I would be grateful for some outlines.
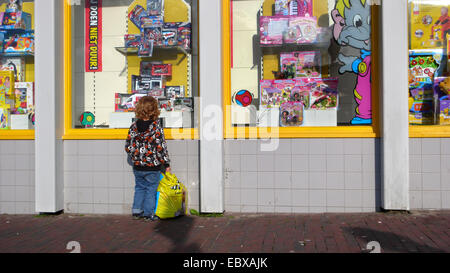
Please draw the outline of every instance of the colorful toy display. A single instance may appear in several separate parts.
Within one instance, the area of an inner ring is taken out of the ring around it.
[[[445,96],[439,99],[439,125],[450,125],[450,96]]]
[[[280,63],[282,72],[291,71],[290,75],[291,74],[295,74],[293,78],[304,77],[319,78],[321,77],[320,66],[320,52],[316,51],[307,51],[305,52],[298,52],[280,53]]]
[[[144,17],[140,18],[140,20],[141,30],[146,28],[157,27],[162,27],[164,22],[163,23],[163,18],[159,16],[147,16],[149,17]]]
[[[141,35],[133,34],[127,34],[124,36],[125,42],[125,47],[128,48],[138,48],[141,42]]]
[[[34,53],[34,34],[30,33],[20,34],[15,34],[5,39],[3,46],[3,49],[5,53],[19,53],[17,52],[26,53]]]
[[[132,11],[130,12],[128,16],[131,22],[133,22],[140,30],[142,26],[142,24],[141,26],[142,18],[147,17],[149,17],[149,15],[146,10],[145,8],[140,5],[136,5]]]
[[[15,82],[14,73],[13,71],[0,71],[0,95],[8,96],[12,96],[14,94],[13,89],[14,91],[14,86]]]
[[[13,71],[16,81],[25,81],[25,62],[24,58],[18,57],[10,57],[6,58],[1,58],[0,61],[0,71]]]
[[[285,102],[281,104],[280,109],[280,126],[283,127],[290,127],[301,126],[303,123],[303,104],[300,102]]]
[[[420,51],[410,51],[410,62],[409,66],[411,77],[410,88],[419,88],[425,84],[433,84],[435,74],[439,67],[442,56],[442,50],[422,50]]]
[[[95,117],[93,113],[89,112],[85,112],[80,115],[80,122],[83,127],[87,128],[91,128],[94,126],[95,122]]]
[[[186,50],[190,50],[191,48],[192,30],[191,31],[192,26],[191,23],[181,23],[178,28],[177,33],[178,41],[178,45]]]
[[[240,90],[233,95],[232,100],[234,102],[238,105],[244,107],[246,107],[252,104],[253,100],[253,94],[247,90]]]
[[[16,82],[15,85],[15,90],[17,91],[19,90],[22,97],[21,101],[25,101],[26,103],[25,105],[21,105],[25,113],[29,113],[34,107],[34,83],[32,82]],[[23,95],[24,96],[26,97],[24,99]],[[16,97],[17,99],[17,94]]]
[[[431,125],[435,124],[435,99],[436,94],[431,84],[427,84],[420,88],[410,89],[410,93],[409,106],[410,107],[409,114],[409,123],[417,125]]]

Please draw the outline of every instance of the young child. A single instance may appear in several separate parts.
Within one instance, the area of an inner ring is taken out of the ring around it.
[[[131,125],[126,142],[125,149],[133,164],[133,170],[135,177],[135,192],[132,210],[132,214],[135,219],[142,218],[153,221],[159,218],[154,214],[156,202],[156,194],[160,179],[161,172],[170,172],[170,162],[163,130],[160,125],[159,118],[160,112],[158,108],[158,101],[149,95],[140,99],[136,106],[136,115],[137,121]]]

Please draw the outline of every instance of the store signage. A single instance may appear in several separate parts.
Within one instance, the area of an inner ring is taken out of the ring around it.
[[[87,0],[85,9],[86,13],[85,17],[86,19],[85,47],[85,60],[86,72],[102,72],[102,0]]]

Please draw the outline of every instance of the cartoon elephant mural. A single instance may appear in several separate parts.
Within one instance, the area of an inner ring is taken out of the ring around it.
[[[371,80],[371,17],[370,0],[337,0],[335,8],[331,14],[334,22],[333,31],[334,40],[341,46],[350,46],[360,50],[360,56],[346,56],[343,54],[339,54],[338,59],[343,64],[339,70],[339,74],[350,73],[355,73],[357,77],[356,85],[354,91],[354,96],[358,106],[355,111],[355,117],[351,120],[351,124],[358,125],[368,125],[372,124]]]

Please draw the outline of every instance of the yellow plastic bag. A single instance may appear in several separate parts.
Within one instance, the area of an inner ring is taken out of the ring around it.
[[[162,172],[162,178],[158,187],[157,192],[157,197],[156,210],[155,214],[162,219],[172,218],[183,215],[186,215],[187,203],[187,192],[185,187],[178,179],[174,174],[169,173],[163,174]]]

